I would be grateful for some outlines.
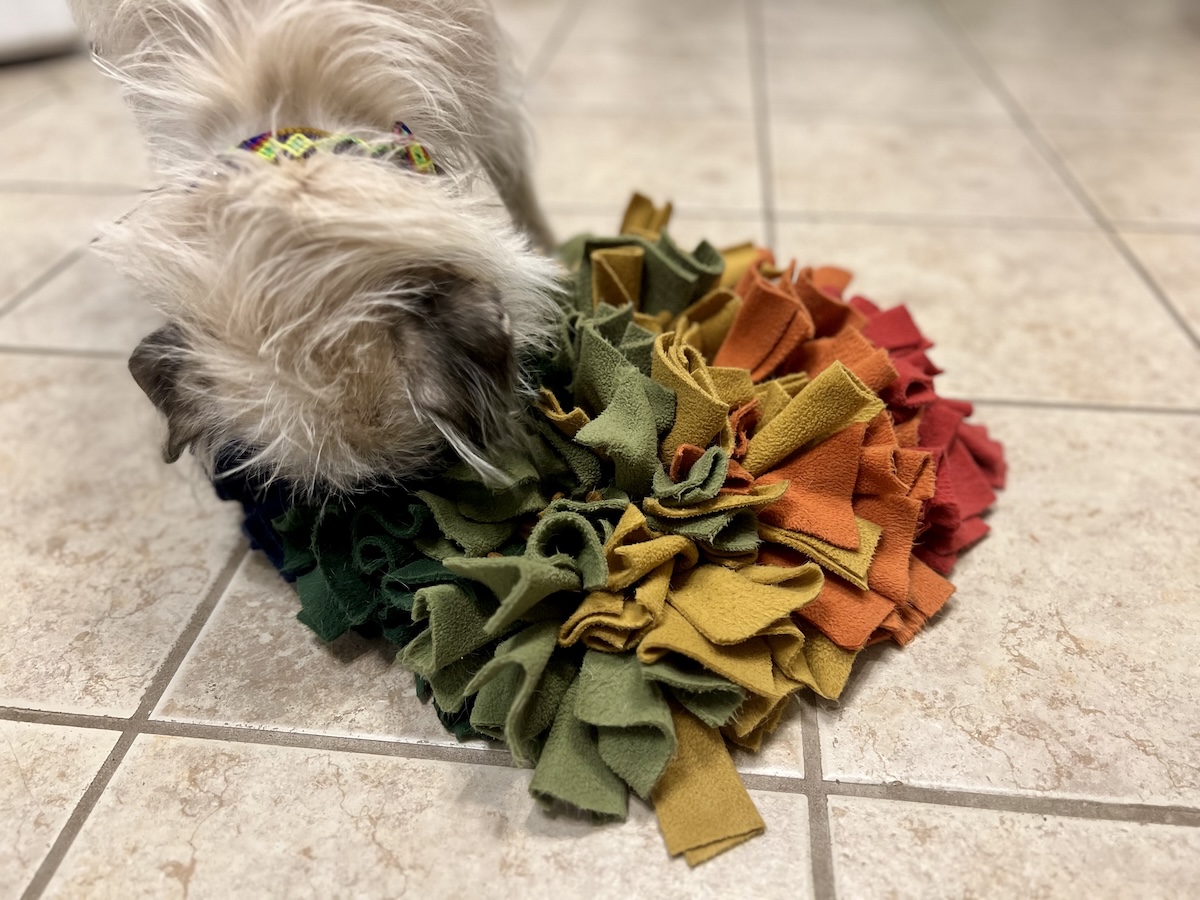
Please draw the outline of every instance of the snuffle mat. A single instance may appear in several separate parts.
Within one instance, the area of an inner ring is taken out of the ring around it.
[[[910,643],[955,590],[946,577],[960,553],[987,533],[982,516],[1005,480],[1002,448],[969,419],[970,404],[937,396],[928,342],[903,307],[882,310],[862,297],[845,298],[851,274],[835,268],[780,267],[770,250],[744,245],[719,251],[705,241],[687,253],[665,231],[671,211],[635,195],[617,237],[580,236],[562,246],[561,337],[554,355],[532,362],[542,386],[528,413],[533,438],[526,450],[501,462],[512,485],[494,491],[462,464],[424,485],[377,489],[323,505],[295,503],[285,485],[262,489],[238,475],[217,478],[222,496],[242,502],[248,536],[297,588],[301,621],[328,642],[352,629],[396,644],[398,664],[414,674],[419,695],[457,738],[483,737],[505,743],[517,763],[534,768],[529,791],[542,805],[574,807],[601,822],[625,818],[630,791],[653,804],[668,851],[696,865],[762,832],[765,828],[730,759],[730,746],[757,752],[774,732],[794,695],[807,690],[832,701],[842,693],[860,650],[876,642]]]

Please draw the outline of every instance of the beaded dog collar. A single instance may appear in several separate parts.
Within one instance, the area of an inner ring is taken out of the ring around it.
[[[237,149],[247,151],[276,165],[281,160],[302,160],[320,152],[351,153],[390,160],[419,174],[436,174],[438,169],[426,150],[415,138],[411,130],[401,122],[396,122],[393,131],[395,139],[377,143],[370,143],[354,136],[307,128],[284,128],[266,132],[248,139],[237,145]]]

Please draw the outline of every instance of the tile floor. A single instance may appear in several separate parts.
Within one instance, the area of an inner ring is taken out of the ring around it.
[[[950,609],[907,651],[871,650],[840,705],[799,703],[766,754],[738,759],[768,826],[767,835],[694,871],[666,858],[651,812],[636,806],[628,824],[600,829],[539,813],[525,794],[526,777],[493,748],[449,741],[378,646],[352,638],[326,648],[293,619],[294,601],[261,560],[246,555],[234,516],[186,466],[161,466],[155,415],[124,371],[126,353],[157,321],[84,247],[100,225],[130,208],[153,179],[128,114],[85,58],[0,69],[0,837],[0,897],[456,897],[476,878],[496,897],[1198,897],[1200,882],[1200,318],[1200,3],[1181,0],[504,0],[500,8],[529,70],[543,198],[561,232],[611,228],[634,187],[676,201],[678,237],[764,240],[784,254],[858,269],[860,289],[887,303],[907,302],[936,340],[947,392],[977,401],[979,415],[1008,445],[1013,476],[992,518],[994,535],[961,564]]]

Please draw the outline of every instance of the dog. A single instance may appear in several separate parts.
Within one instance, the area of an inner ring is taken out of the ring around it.
[[[519,79],[487,0],[73,0],[74,14],[102,67],[120,80],[165,183],[103,236],[99,248],[165,313],[169,324],[143,340],[130,359],[131,373],[168,422],[163,458],[172,463],[188,448],[212,470],[221,455],[236,447],[239,468],[306,493],[342,493],[428,475],[457,456],[491,483],[503,483],[495,455],[519,440],[525,358],[553,343],[557,266],[543,253],[554,243],[531,184],[526,121],[519,100]]]

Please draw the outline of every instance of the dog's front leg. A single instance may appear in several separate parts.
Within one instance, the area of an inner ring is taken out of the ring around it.
[[[492,120],[492,138],[475,149],[481,164],[506,207],[515,226],[527,234],[536,248],[548,254],[556,245],[553,233],[538,201],[532,177],[527,122],[521,109],[515,104],[507,105],[504,114]]]
[[[550,253],[556,245],[552,231],[538,201],[531,176],[526,167],[515,173],[510,173],[509,178],[497,186],[502,198],[515,224],[529,235],[535,247],[544,252]]]

